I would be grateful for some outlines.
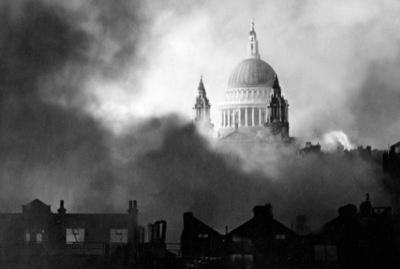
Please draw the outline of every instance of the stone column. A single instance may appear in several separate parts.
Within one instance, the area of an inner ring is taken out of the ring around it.
[[[238,126],[241,126],[241,107],[239,107],[238,120]]]
[[[231,112],[228,108],[227,112],[228,116],[228,127],[232,126],[231,125]]]
[[[248,126],[248,110],[246,106],[245,109],[245,126]]]
[[[254,107],[252,107],[252,126],[255,126],[255,118]]]
[[[270,115],[269,114],[269,108],[267,107],[265,112],[266,116],[266,122],[269,122]]]
[[[289,122],[289,118],[288,109],[288,105],[287,103],[285,108],[286,110],[286,118],[285,116],[286,122]]]
[[[262,121],[261,114],[262,116],[261,111],[261,107],[257,108],[259,109],[259,125],[260,127],[262,125]]]
[[[222,126],[225,127],[226,121],[225,117],[226,115],[225,110],[222,110]]]

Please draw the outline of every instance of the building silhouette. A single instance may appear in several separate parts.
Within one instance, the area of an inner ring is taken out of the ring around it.
[[[0,268],[60,268],[64,269],[75,268],[133,268],[137,267],[156,268],[167,268],[176,266],[173,262],[175,255],[167,251],[165,242],[166,228],[166,221],[157,221],[149,226],[149,236],[145,242],[146,229],[138,224],[138,209],[136,201],[129,201],[128,213],[100,214],[84,213],[80,214],[68,213],[62,200],[56,214],[52,212],[50,206],[35,198],[31,203],[22,206],[22,213],[0,213]]]

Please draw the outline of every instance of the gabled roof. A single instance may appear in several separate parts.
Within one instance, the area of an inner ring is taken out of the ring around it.
[[[33,201],[27,204],[27,206],[30,205],[28,206],[39,207],[44,207],[47,206],[45,207],[49,206],[43,202],[42,201],[38,199],[34,199]]]
[[[25,213],[51,213],[50,205],[47,205],[40,200],[38,199],[36,199],[34,200],[28,204],[22,206],[22,212]]]
[[[216,236],[222,236],[221,234],[206,224],[195,217],[189,212],[190,213],[184,213],[189,215],[186,216],[190,216],[190,220],[192,227],[191,227],[193,230],[198,232],[210,234]]]
[[[391,148],[400,147],[400,141],[394,144],[395,145],[390,146]]]
[[[248,237],[255,224],[255,221],[253,217],[252,219],[251,219],[235,229],[228,233],[227,236],[228,237],[235,235],[238,235],[242,237]],[[273,230],[278,234],[283,233],[293,236],[297,235],[296,233],[282,224],[276,220],[272,219],[273,226]]]

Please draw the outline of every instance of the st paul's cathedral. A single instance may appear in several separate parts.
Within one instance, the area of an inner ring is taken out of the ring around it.
[[[218,124],[214,129],[214,133],[220,144],[255,143],[269,143],[285,145],[292,144],[294,139],[289,136],[288,100],[283,97],[277,74],[273,68],[266,62],[261,59],[259,52],[259,46],[256,33],[254,29],[254,22],[252,22],[247,48],[247,57],[238,64],[233,70],[230,75],[227,88],[225,89],[224,102],[219,105],[218,110]],[[193,108],[193,112],[192,119],[194,123],[212,128],[210,116],[210,105],[202,79],[200,80],[198,91]]]

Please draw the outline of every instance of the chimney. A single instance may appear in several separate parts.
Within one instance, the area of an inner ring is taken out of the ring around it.
[[[154,228],[153,237],[154,241],[159,241],[160,237],[160,221],[156,221],[154,224]]]
[[[184,227],[189,226],[192,222],[194,216],[192,212],[186,212],[182,215],[184,215]]]
[[[253,208],[254,218],[258,219],[273,218],[272,207],[272,205],[271,204],[267,204],[264,206],[256,206]]]
[[[154,230],[153,224],[149,223],[148,226],[148,242],[152,242],[154,241],[153,232],[153,228]]]
[[[129,203],[128,213],[131,213],[138,214],[138,210],[139,211],[137,207],[137,202],[135,199],[134,201],[130,200]]]
[[[165,220],[161,220],[160,223],[162,226],[162,228],[160,238],[159,238],[162,243],[165,243],[166,237],[167,222]]]
[[[253,250],[254,259],[253,263],[255,269],[265,268],[266,261],[267,257],[271,255],[274,248],[275,236],[273,221],[272,212],[272,208],[271,204],[267,204],[264,206],[255,206],[253,209],[254,214],[253,223],[253,227],[250,232],[250,238],[252,241],[254,249]]]
[[[59,214],[65,214],[66,213],[66,209],[64,207],[64,201],[62,200],[60,200],[60,208],[57,210]]]
[[[371,154],[372,150],[371,151],[371,146],[367,146],[366,149],[369,154]]]

